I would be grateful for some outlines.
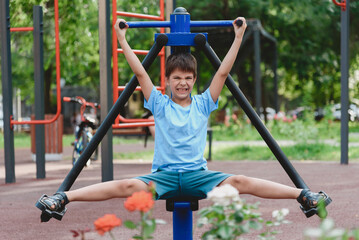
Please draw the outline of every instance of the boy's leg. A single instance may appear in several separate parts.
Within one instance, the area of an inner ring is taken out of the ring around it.
[[[301,204],[301,208],[307,217],[311,216],[318,213],[318,203],[321,202],[326,206],[330,204],[332,200],[323,192],[316,193],[312,192],[308,189],[299,189],[274,182],[269,181],[261,179],[238,175],[236,176],[231,176],[218,185],[230,184],[236,188],[240,193],[245,194],[249,194],[264,198],[281,199],[296,199]],[[322,214],[326,215],[325,210]]]
[[[140,190],[148,191],[148,185],[142,181],[135,179],[127,179],[123,180],[119,180],[104,182],[92,185],[71,191],[65,192],[68,198],[69,202],[76,201],[102,201],[114,198],[125,198],[131,196],[135,192],[142,191]]]
[[[92,185],[82,188],[62,193],[57,193],[52,196],[45,196],[41,198],[39,207],[44,208],[51,210],[57,211],[59,209],[63,209],[65,205],[69,202],[76,201],[102,201],[114,198],[123,198],[131,196],[135,192],[143,190],[148,192],[148,185],[145,183],[137,179],[127,179],[123,180],[110,181]]]
[[[218,185],[229,184],[233,186],[238,190],[240,194],[249,194],[263,198],[282,199],[297,199],[303,189],[299,189],[270,181],[257,178],[254,178],[241,175],[235,175],[237,176],[232,176],[228,178]]]

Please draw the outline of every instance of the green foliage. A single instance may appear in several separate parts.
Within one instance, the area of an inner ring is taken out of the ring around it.
[[[279,94],[291,101],[289,107],[294,107],[303,104],[310,106],[323,106],[331,102],[339,102],[340,98],[340,8],[336,6],[329,0],[294,1],[280,0],[263,1],[259,0],[246,0],[242,1],[228,0],[220,1],[210,0],[202,1],[178,0],[176,5],[185,7],[191,14],[191,19],[201,20],[233,19],[240,14],[248,19],[255,18],[260,20],[264,29],[277,39],[277,45],[279,57],[278,72],[280,81]],[[350,5],[351,15],[350,31],[350,40],[351,76],[353,76],[358,62],[359,45],[357,40],[359,34],[354,23],[358,23],[359,3],[352,0]],[[246,61],[245,66],[233,70],[241,77],[240,86],[250,94],[249,99],[253,98],[251,70],[252,61]],[[273,73],[265,70],[271,67],[270,65],[262,66],[262,78],[265,83],[263,91],[272,91]],[[273,53],[262,49],[262,59],[271,59]],[[357,89],[359,79],[352,88],[352,97],[359,97]],[[248,71],[247,75],[242,72]]]
[[[267,128],[276,141],[284,141],[278,144],[289,159],[294,160],[318,160],[335,161],[340,159],[340,122],[333,122],[324,120],[319,122],[312,120],[297,120],[292,122],[274,121],[268,121]],[[213,145],[213,159],[220,160],[275,160],[274,156],[261,137],[256,129],[250,124],[240,121],[235,123],[231,122],[230,126],[220,125],[212,127],[214,139],[222,141],[234,141],[232,145],[227,143],[223,144],[217,143]],[[350,142],[357,142],[358,122],[353,122],[349,124]],[[359,150],[354,146],[349,148],[349,156],[351,161],[359,159]],[[247,141],[258,141],[264,144],[259,146],[257,142],[249,143]]]
[[[191,20],[214,20],[233,19],[239,15],[260,19],[265,30],[277,38],[279,58],[278,69],[280,82],[279,87],[279,94],[291,101],[287,107],[293,107],[302,104],[316,106],[322,106],[331,102],[339,102],[340,92],[340,8],[335,6],[330,0],[297,1],[275,0],[266,1],[258,0],[246,0],[242,1],[228,0],[221,1],[211,0],[194,1],[188,0],[177,0],[176,5],[185,7],[191,14]],[[61,77],[65,79],[67,85],[85,85],[99,89],[98,1],[92,0],[59,1],[60,42],[61,60]],[[55,65],[55,52],[54,1],[46,0],[11,0],[10,5],[10,19],[11,27],[19,27],[32,26],[32,5],[42,5],[44,14],[44,34],[45,74],[46,88],[49,94],[46,100],[46,104],[50,102],[54,104],[50,89],[54,87],[56,78]],[[22,89],[22,99],[27,99],[29,104],[33,102],[33,55],[32,51],[33,39],[31,32],[12,32],[11,37],[13,87]],[[359,3],[353,0],[350,4],[350,56],[351,98],[359,98],[359,77],[355,77],[355,71],[359,65],[358,53],[359,49],[358,32],[356,28],[359,22]],[[117,10],[154,15],[159,15],[158,0],[132,0],[117,2]],[[130,29],[128,33],[128,41],[133,49],[149,49],[153,43],[153,34],[160,29]],[[241,87],[248,96],[249,100],[253,98],[252,60],[248,59],[243,66],[235,66],[233,70],[233,77],[241,83]],[[271,58],[273,54],[263,48],[262,53],[263,63],[261,67],[263,71],[262,78],[265,84],[264,90],[270,99],[273,86],[273,73],[269,70]],[[119,55],[119,83],[124,86],[133,74],[123,56]],[[214,72],[208,61],[200,54],[194,51],[195,55],[200,59],[199,78],[208,81]],[[159,83],[159,65],[157,60],[150,69],[150,74],[155,83]],[[222,42],[216,50],[221,59],[227,51],[230,43]],[[224,89],[222,101],[226,103],[226,98],[231,94]],[[130,21],[138,21],[138,19],[125,18]]]
[[[325,207],[323,202],[321,202],[318,207],[318,213],[321,218],[322,218],[321,222],[319,226],[315,228],[308,228],[304,230],[304,239],[319,240],[359,240],[359,228],[353,229],[349,229],[339,228],[335,226],[335,224],[334,220],[330,218],[326,218],[327,214]]]
[[[201,239],[208,240],[220,239],[223,240],[233,240],[240,239],[241,236],[254,230],[260,230],[265,227],[264,231],[259,235],[259,239],[272,239],[277,232],[271,230],[273,227],[278,226],[283,223],[289,223],[289,221],[285,220],[285,216],[289,213],[288,209],[283,209],[279,211],[278,210],[273,212],[274,221],[264,221],[261,216],[261,214],[257,211],[259,203],[251,204],[247,203],[244,199],[240,198],[237,189],[230,185],[225,185],[214,189],[208,193],[207,198],[213,203],[208,207],[201,208],[198,214],[197,227],[201,228],[205,226],[209,229],[203,233]]]
[[[99,81],[99,67],[98,20],[98,8],[97,1],[93,0],[82,0],[70,1],[58,1],[59,9],[60,52],[61,77],[65,79],[67,85],[89,85],[97,88]],[[55,48],[55,34],[54,5],[54,1],[33,1],[15,0],[10,2],[10,19],[11,27],[19,27],[32,26],[33,5],[39,5],[43,7],[44,39],[44,46],[43,44],[44,56],[45,88],[49,90],[54,87],[56,83]],[[13,33],[11,41],[12,53],[13,86],[22,90],[22,97],[29,97],[30,103],[33,101],[33,55],[32,51],[33,45],[33,38],[31,32],[26,33],[21,32],[17,33]],[[45,101],[51,102],[51,97]]]

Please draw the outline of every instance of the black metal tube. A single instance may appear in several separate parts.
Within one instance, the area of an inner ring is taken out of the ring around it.
[[[231,92],[237,101],[249,118],[268,146],[282,166],[286,172],[297,188],[308,189],[308,187],[287,158],[277,143],[271,135],[246,98],[242,92],[229,74],[225,83],[228,88]],[[221,61],[207,42],[201,49],[203,50],[205,54],[216,70],[220,67]]]
[[[69,190],[80,173],[86,164],[87,161],[96,149],[99,144],[110,128],[118,115],[122,106],[126,103],[131,95],[134,91],[138,84],[137,76],[133,76],[122,93],[117,100],[110,110],[107,116],[101,124],[97,130],[95,134],[73,167],[65,178],[58,190],[58,192],[65,191]],[[163,35],[158,36],[156,41],[144,59],[142,63],[143,67],[147,70],[154,61],[164,45],[167,43],[167,37],[164,33]]]
[[[254,83],[255,89],[255,108],[258,115],[262,114],[261,113],[262,101],[262,81],[261,79],[262,77],[260,65],[261,65],[261,43],[259,26],[259,21],[256,21],[253,27],[254,31],[253,30],[254,46],[254,79],[255,85]]]
[[[346,10],[341,12],[341,64],[340,68],[341,72],[341,159],[341,163],[346,165],[349,163],[348,154],[349,146],[348,146],[349,120],[349,116],[348,112],[349,106],[349,87],[348,83],[349,73],[349,26],[350,0],[346,0]]]
[[[15,172],[15,166],[14,143],[14,133],[11,127],[11,118],[13,114],[12,109],[13,108],[12,101],[12,90],[11,59],[10,34],[10,19],[9,0],[5,0],[0,2],[0,38],[1,54],[2,92],[4,131],[4,151],[5,173],[5,183],[13,183],[16,181]]]
[[[34,28],[33,32],[34,46],[33,50],[34,52],[34,69],[35,91],[35,119],[40,120],[44,119],[44,78],[43,55],[43,12],[41,6],[33,6],[33,22]],[[45,164],[45,126],[42,124],[36,124],[35,127],[36,159],[36,175],[37,179],[43,179],[46,177]]]

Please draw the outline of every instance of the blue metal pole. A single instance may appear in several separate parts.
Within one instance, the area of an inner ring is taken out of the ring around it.
[[[143,21],[127,22],[129,28],[154,28],[171,27],[171,33],[190,33],[190,28],[193,27],[231,27],[233,23],[233,20],[223,20],[217,21],[219,20],[203,21],[190,21],[190,15],[185,8],[181,7],[177,7],[173,12],[170,17],[170,21]],[[122,29],[125,25],[120,26]]]
[[[173,26],[171,21],[131,21],[127,23],[130,29],[131,28],[156,28],[169,27]],[[233,20],[224,20],[222,21],[191,21],[189,22],[189,27],[231,27],[233,22]],[[188,26],[182,26],[180,27],[175,27],[173,28],[177,31],[175,32],[182,32],[178,30],[183,27],[187,28]],[[178,19],[174,17],[173,21],[178,21]]]
[[[192,227],[193,223],[191,205],[190,207],[190,202],[175,202],[174,204],[173,217],[173,240],[192,240],[193,238],[192,233],[193,235]]]
[[[223,20],[221,21],[191,21],[190,24],[191,27],[232,27],[233,21],[234,20]]]
[[[139,22],[133,21],[135,22],[127,22],[129,28],[155,28],[170,27],[170,22],[168,21],[137,21]]]

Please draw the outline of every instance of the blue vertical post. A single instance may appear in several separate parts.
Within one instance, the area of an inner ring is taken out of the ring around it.
[[[191,207],[190,202],[174,202],[173,219],[173,240],[193,240],[192,231],[193,220]],[[190,15],[185,8],[180,7],[175,9],[173,13],[170,17],[170,25],[171,33],[190,33]],[[180,52],[190,52],[190,46],[171,46],[171,53]]]
[[[185,8],[181,7],[180,7],[174,10],[173,14],[171,14],[170,19],[170,27],[171,33],[190,33],[190,15]],[[187,46],[172,46],[171,48],[171,52],[173,53],[178,52],[189,52],[191,47]]]
[[[175,202],[174,204],[173,217],[173,240],[192,240],[193,238],[193,233],[192,229],[193,221],[192,211],[191,209],[190,202]]]

